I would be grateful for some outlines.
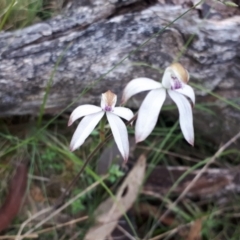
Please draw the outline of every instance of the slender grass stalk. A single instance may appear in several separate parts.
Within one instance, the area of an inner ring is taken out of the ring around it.
[[[214,93],[210,90],[205,88],[198,84],[191,83],[192,86],[211,95],[220,100],[226,104],[233,107],[234,108],[238,110],[240,110],[240,106],[229,100],[228,100],[225,98],[215,93]]]
[[[53,79],[59,65],[64,55],[67,51],[68,49],[71,45],[71,43],[67,45],[67,46],[62,53],[58,58],[53,70],[51,74],[45,90],[45,92],[42,104],[41,103],[40,111],[37,123],[37,127],[40,128],[41,125],[44,112],[44,111],[49,94],[51,86],[52,86]]]
[[[9,6],[7,8],[6,13],[5,13],[3,18],[0,22],[0,30],[2,30],[7,20],[8,19],[13,7],[16,3],[16,0],[11,0],[11,2]]]

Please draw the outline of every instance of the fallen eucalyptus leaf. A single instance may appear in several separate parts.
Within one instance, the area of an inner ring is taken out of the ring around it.
[[[136,199],[138,195],[139,189],[141,186],[145,175],[146,161],[146,157],[143,155],[141,155],[135,165],[126,178],[118,190],[115,198],[109,198],[99,205],[99,207],[95,210],[96,220],[96,225],[89,229],[84,239],[87,240],[103,240],[110,235],[117,225],[118,221],[121,217],[123,215],[131,208]]]
[[[195,221],[192,225],[190,229],[189,233],[186,239],[189,240],[201,240],[201,235],[202,225],[203,219],[200,218],[200,219],[195,220]]]

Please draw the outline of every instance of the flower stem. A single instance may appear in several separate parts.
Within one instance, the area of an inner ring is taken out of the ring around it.
[[[84,171],[87,165],[93,157],[104,145],[108,141],[112,138],[112,134],[110,134],[110,135],[106,137],[104,141],[103,141],[99,144],[97,146],[88,157],[84,163],[83,164],[80,170],[67,187],[65,192],[58,198],[55,204],[54,208],[58,208],[63,204],[66,197],[69,196],[70,193],[72,189],[81,175]]]
[[[105,139],[105,129],[106,117],[104,116],[100,122],[100,128],[99,132],[100,136],[100,143],[104,141]]]

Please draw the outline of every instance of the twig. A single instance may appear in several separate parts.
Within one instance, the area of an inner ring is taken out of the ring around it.
[[[82,234],[82,231],[79,231],[75,233],[71,236],[72,237],[67,240],[74,240],[79,239],[79,235]]]
[[[28,178],[35,180],[43,181],[48,182],[50,181],[50,179],[45,177],[40,176],[36,176],[29,174],[28,173]]]
[[[119,225],[117,225],[117,228],[127,237],[131,240],[136,240],[136,238],[132,236],[132,235]]]
[[[85,217],[78,218],[64,223],[56,225],[56,226],[51,227],[44,229],[41,230],[33,233],[33,234],[37,234],[38,235],[42,233],[48,232],[54,230],[58,228],[61,228],[67,226],[72,225],[78,222],[84,221],[84,220],[88,219],[88,216],[83,216]]]
[[[70,205],[79,198],[94,188],[98,185],[99,185],[101,181],[105,180],[108,176],[109,175],[106,175],[100,179],[102,180],[98,180],[100,181],[94,183],[87,188],[82,192],[78,194],[75,196],[62,206],[56,210],[47,217],[44,219],[22,236],[20,236],[22,229],[21,227],[21,231],[19,231],[17,236],[16,239],[16,240],[20,240],[24,238],[31,233],[36,229],[43,225],[45,223],[52,218],[58,214],[63,210]],[[24,227],[26,224],[25,223],[26,221],[22,224],[25,224]]]
[[[190,222],[190,223],[185,224],[177,226],[177,227],[173,229],[163,233],[152,238],[147,239],[149,240],[157,240],[161,239],[166,236],[171,236],[175,234],[180,230],[185,227],[189,226],[194,222]]]
[[[164,196],[159,193],[154,192],[146,190],[141,190],[141,194],[145,194],[145,195],[154,197],[160,199],[160,200],[169,204],[173,203],[171,201],[171,200],[164,198]]]
[[[181,157],[179,158],[184,159],[188,161],[197,162],[201,160],[199,159],[191,158],[191,157],[180,154],[174,153],[175,152],[170,152],[165,150],[154,148],[151,149],[157,152],[166,154],[172,156],[177,157]],[[138,149],[149,149],[149,147],[142,146],[138,146]]]
[[[4,236],[0,236],[0,240],[5,240],[14,239],[18,236],[14,235],[6,235]],[[30,235],[26,235],[25,238],[34,239],[32,238],[36,238],[40,237],[36,234],[28,234]]]
[[[193,226],[193,224],[197,223],[196,222],[196,219],[190,222],[185,224],[179,225],[175,228],[161,234],[147,240],[159,240],[167,236],[169,237],[172,236],[181,230],[181,229]],[[203,217],[197,220],[201,220],[202,221],[206,219],[206,215],[205,217]]]
[[[44,209],[39,212],[37,212],[37,213],[33,215],[21,224],[21,226],[17,234],[16,239],[18,239],[18,238],[21,234],[21,233],[26,225],[34,219],[40,216],[53,210],[53,208],[51,207],[47,207],[49,208]]]

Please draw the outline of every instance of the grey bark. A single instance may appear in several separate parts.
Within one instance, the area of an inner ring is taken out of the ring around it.
[[[78,97],[86,87],[91,89],[73,105],[86,103],[99,104],[100,94],[109,89],[118,94],[120,98],[123,87],[132,79],[138,77],[149,77],[157,80],[161,79],[162,73],[149,67],[136,66],[135,62],[142,62],[162,70],[178,57],[180,52],[184,51],[179,61],[188,69],[191,75],[191,82],[198,83],[203,87],[239,104],[240,48],[240,18],[236,9],[230,13],[231,18],[225,16],[226,10],[220,12],[214,8],[210,9],[213,17],[209,19],[201,19],[196,9],[190,11],[172,24],[159,34],[160,31],[172,21],[188,10],[182,5],[174,5],[155,3],[147,4],[140,0],[113,1],[97,0],[93,1],[73,1],[62,14],[48,21],[31,26],[24,29],[12,32],[1,32],[0,37],[0,116],[31,114],[38,114],[48,82],[59,58],[62,58],[56,69],[45,109],[45,113],[57,113]],[[222,141],[221,134],[227,130],[226,138],[232,136],[239,128],[240,111],[233,108],[200,90],[196,90],[197,96],[197,103],[214,104],[215,115],[197,108],[194,111],[196,129],[201,129],[202,133],[212,131],[214,140]],[[142,99],[142,94],[128,104],[137,107]],[[130,56],[108,74],[104,75],[130,53]],[[136,51],[132,52],[154,35],[155,35],[149,42]],[[184,49],[190,36],[194,36],[192,42]],[[217,139],[214,134],[218,133]]]

